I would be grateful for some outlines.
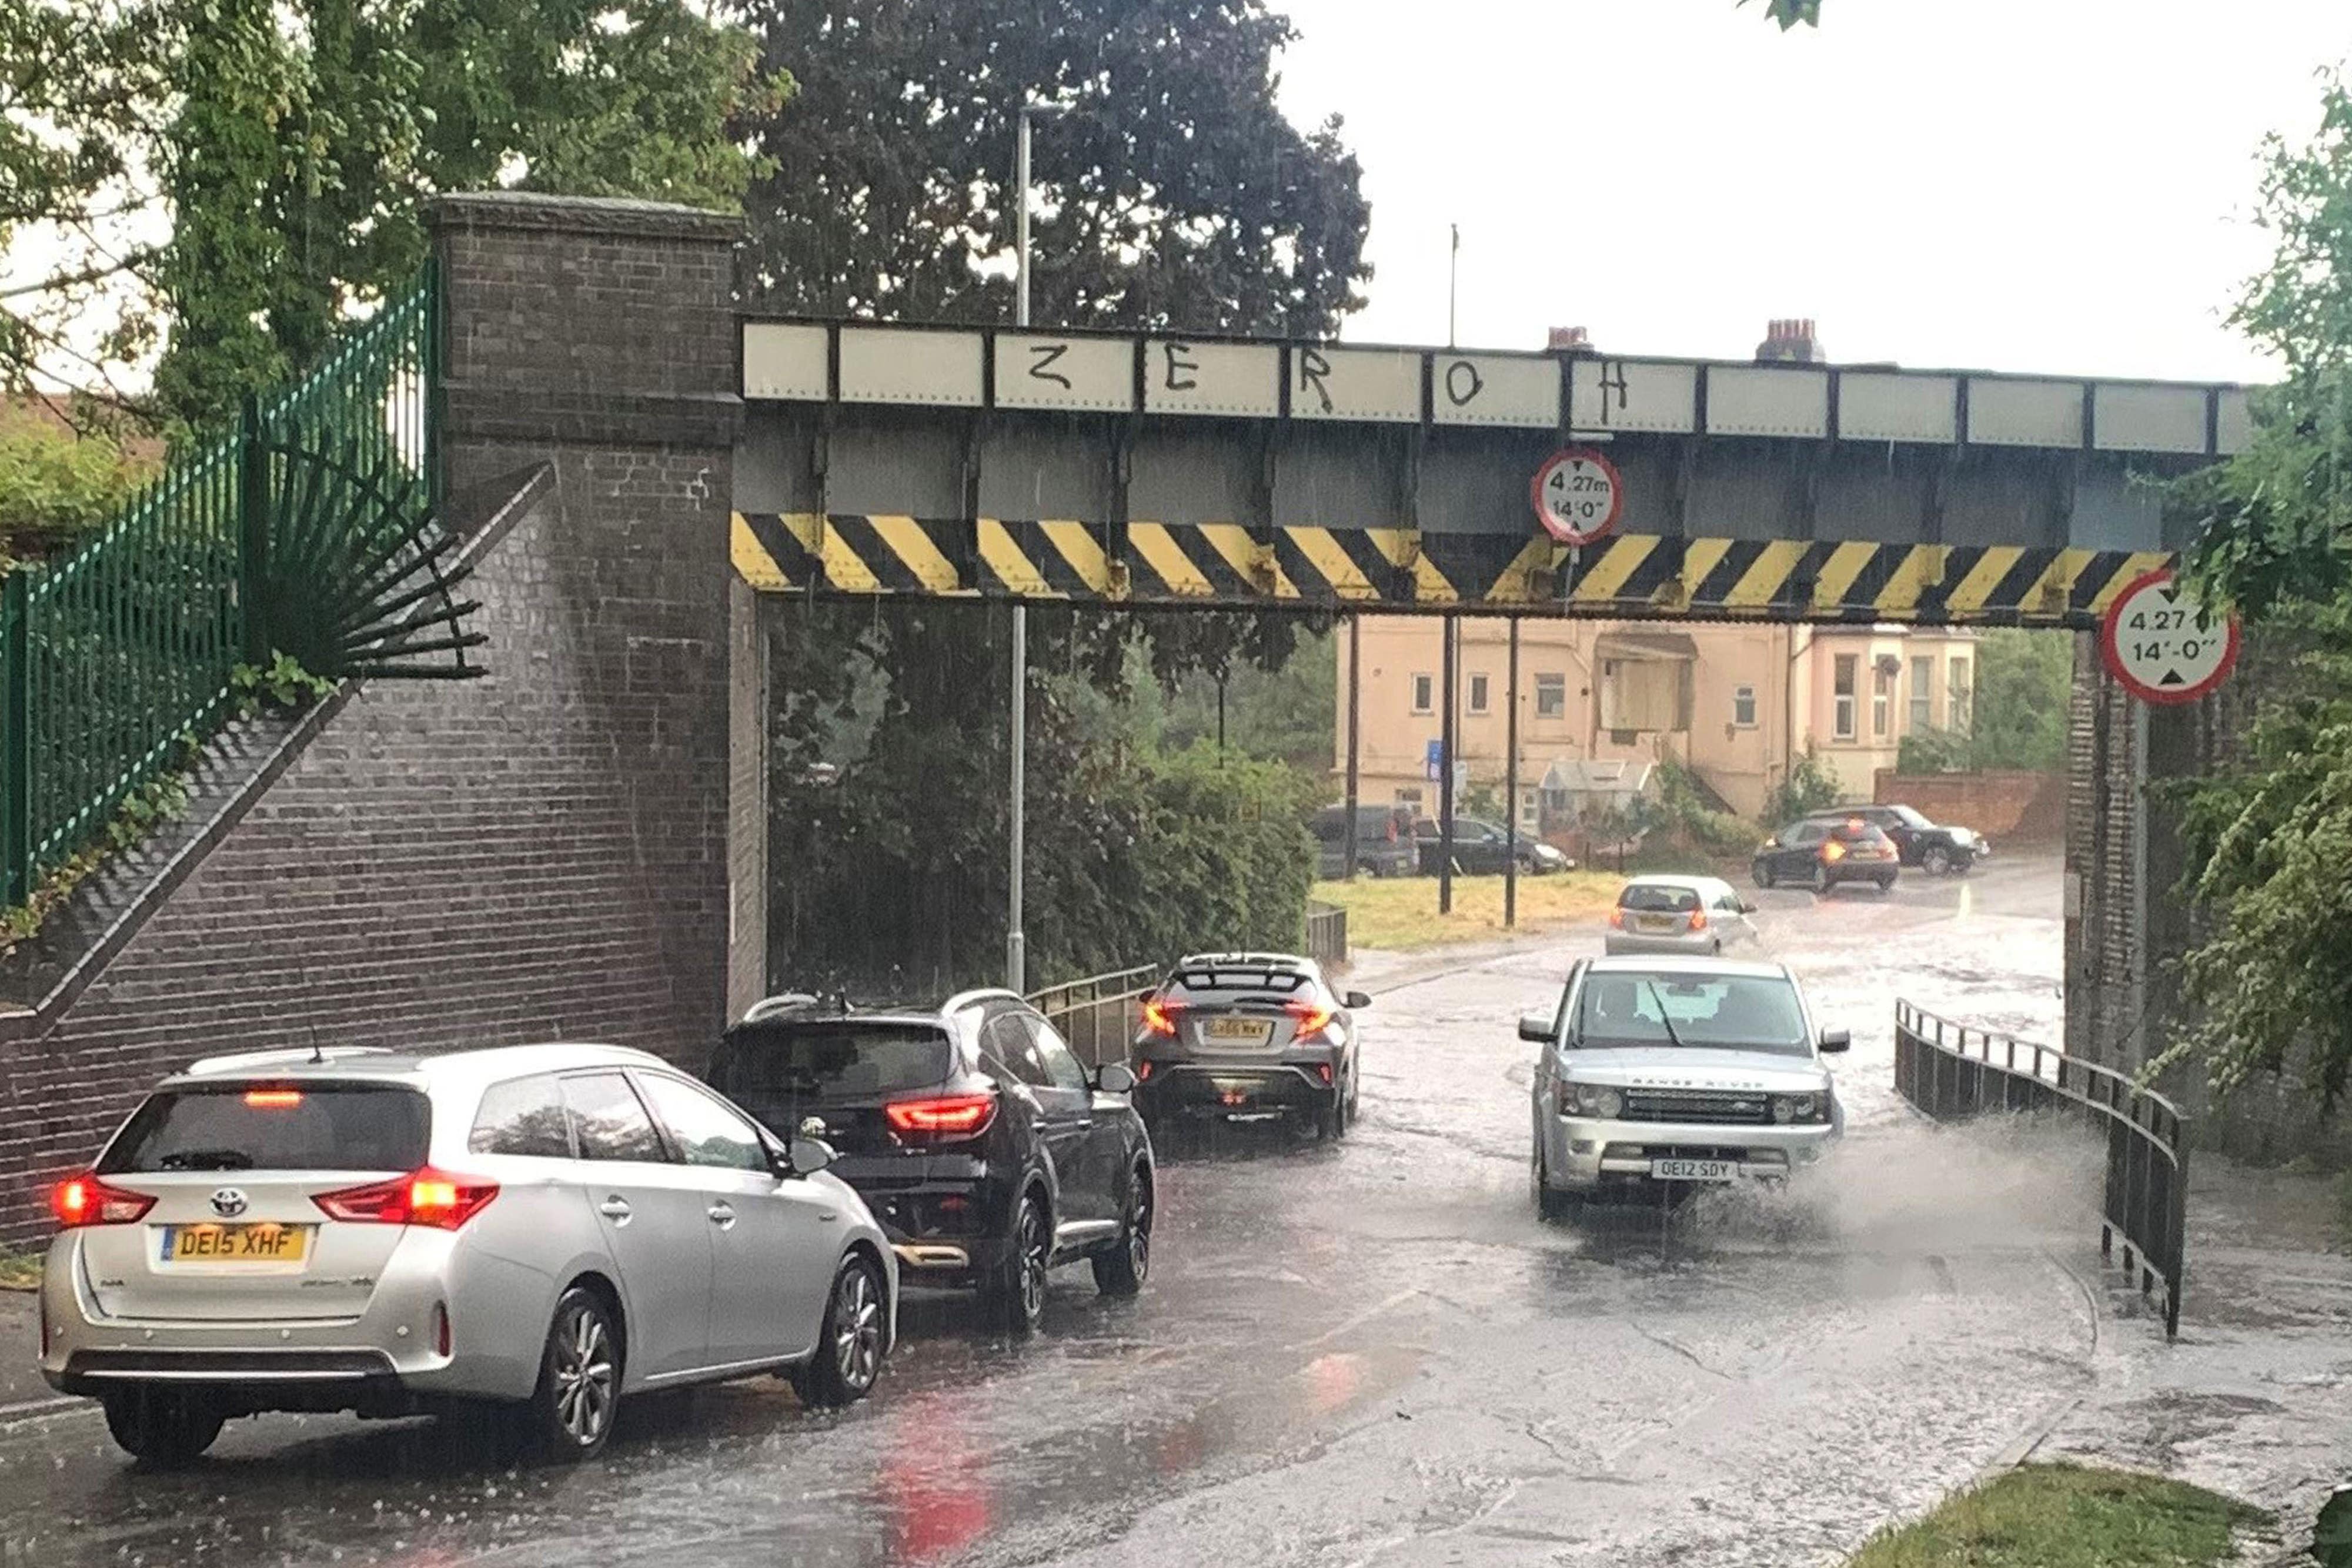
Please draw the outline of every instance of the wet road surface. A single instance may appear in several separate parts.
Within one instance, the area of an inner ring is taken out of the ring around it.
[[[958,1298],[910,1299],[901,1348],[872,1400],[841,1415],[809,1413],[772,1380],[637,1403],[603,1459],[572,1471],[498,1469],[436,1424],[276,1416],[233,1424],[209,1458],[185,1474],[145,1473],[122,1459],[89,1411],[22,1423],[0,1433],[0,1563],[1003,1564],[1806,1563],[1833,1562],[1884,1521],[1970,1477],[2083,1389],[2101,1322],[2084,1285],[2087,1163],[2069,1151],[1943,1133],[1911,1122],[1890,1087],[1894,998],[2049,1039],[2055,1033],[2061,931],[2054,861],[2000,861],[1963,880],[1910,876],[1895,893],[1762,894],[1769,950],[1799,968],[1826,1024],[1851,1026],[1856,1047],[1837,1067],[1850,1132],[1840,1155],[1798,1192],[1542,1225],[1528,1196],[1529,1058],[1514,1020],[1551,1001],[1569,958],[1598,948],[1598,932],[1362,966],[1355,980],[1377,997],[1367,1020],[1363,1121],[1337,1148],[1243,1130],[1164,1156],[1154,1277],[1138,1301],[1098,1299],[1083,1267],[1061,1271],[1041,1338],[1016,1347],[982,1330]]]

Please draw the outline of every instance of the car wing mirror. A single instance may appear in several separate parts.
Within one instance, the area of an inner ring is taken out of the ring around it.
[[[1343,1005],[1350,1010],[1368,1009],[1372,1005],[1372,998],[1364,992],[1352,990],[1346,993],[1343,998]]]
[[[1097,1068],[1094,1078],[1096,1090],[1106,1093],[1123,1094],[1131,1092],[1139,1083],[1135,1073],[1125,1064],[1118,1062],[1108,1062]]]
[[[784,1169],[778,1174],[786,1176],[807,1176],[826,1169],[838,1159],[837,1153],[830,1144],[817,1138],[803,1136],[793,1139],[788,1146],[783,1162]]]
[[[1549,1043],[1554,1036],[1554,1019],[1550,1014],[1530,1013],[1520,1017],[1517,1029],[1518,1037],[1521,1040],[1538,1043]]]
[[[1851,1047],[1851,1032],[1845,1029],[1832,1029],[1822,1031],[1819,1041],[1819,1049],[1825,1053],[1847,1052]]]

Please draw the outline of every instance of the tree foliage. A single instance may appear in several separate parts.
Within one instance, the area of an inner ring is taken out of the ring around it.
[[[2352,93],[2333,75],[2324,81],[2319,131],[2305,146],[2273,139],[2266,149],[2257,218],[2277,240],[2273,264],[2250,283],[2232,319],[2284,361],[2284,379],[2256,403],[2256,432],[2247,451],[2185,486],[2180,496],[2205,521],[2191,565],[2202,598],[2238,605],[2268,640],[2300,647],[2287,666],[2262,680],[2238,755],[2221,775],[2194,783],[2185,803],[2186,883],[2212,934],[2181,962],[2184,995],[2192,1009],[2181,1045],[2201,1051],[2221,1086],[2292,1063],[2331,1109],[2352,1074],[2352,976],[2341,932],[2346,868],[2352,865]]]
[[[1976,651],[1976,682],[1969,728],[1964,733],[1935,728],[1904,736],[1897,766],[1904,774],[2011,769],[2054,773],[2065,766],[2073,668],[2073,638],[2061,632],[1999,627],[1984,632]]]
[[[436,192],[510,184],[582,194],[630,194],[719,206],[737,204],[758,163],[728,131],[733,118],[771,110],[790,84],[759,69],[751,35],[682,0],[0,0],[0,242],[39,263],[0,303],[0,374],[20,386],[40,373],[90,382],[160,350],[153,391],[163,414],[189,424],[220,418],[245,390],[282,379],[317,356],[349,311],[405,281],[424,259],[423,203]]]
[[[151,465],[133,459],[102,431],[79,434],[41,419],[0,421],[0,574],[23,559],[47,555],[108,520],[147,476]]]

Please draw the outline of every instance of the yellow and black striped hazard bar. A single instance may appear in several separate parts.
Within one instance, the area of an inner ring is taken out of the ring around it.
[[[1153,605],[1318,609],[1357,607],[1470,612],[1811,621],[2028,623],[2091,627],[2125,584],[2172,560],[2168,552],[1621,536],[1577,553],[1545,538],[1304,527],[1275,528],[1131,522],[1120,528],[1069,521],[946,521],[875,515],[737,515],[732,518],[735,569],[755,590],[857,596],[1004,597]]]

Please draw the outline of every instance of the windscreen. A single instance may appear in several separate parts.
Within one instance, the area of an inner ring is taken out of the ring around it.
[[[1580,990],[1569,1043],[1585,1049],[1670,1046],[1727,1048],[1804,1056],[1811,1052],[1795,988],[1789,980],[1777,977],[1611,972],[1589,975]]]
[[[1832,829],[1831,836],[1843,841],[1860,843],[1882,843],[1887,841],[1885,834],[1878,828],[1867,823],[1840,822]]]
[[[1171,977],[1160,991],[1165,999],[1193,1008],[1258,1004],[1275,1008],[1293,999],[1318,999],[1318,988],[1309,977],[1300,972],[1244,967],[1183,970]]]
[[[400,1172],[425,1166],[431,1112],[424,1093],[404,1086],[310,1082],[290,1084],[247,1082],[159,1091],[142,1104],[98,1165],[100,1174],[204,1170]]]
[[[712,1085],[764,1118],[779,1102],[853,1101],[929,1088],[945,1082],[952,1073],[952,1051],[946,1035],[935,1025],[850,1020],[751,1023],[730,1030],[715,1053],[709,1077]]]
[[[1627,910],[1642,912],[1686,912],[1699,907],[1699,898],[1696,890],[1689,887],[1667,885],[1633,883],[1625,887],[1621,894],[1620,906]]]
[[[1916,810],[1906,806],[1897,806],[1891,809],[1898,821],[1912,828],[1927,828],[1934,825],[1929,819]]]

